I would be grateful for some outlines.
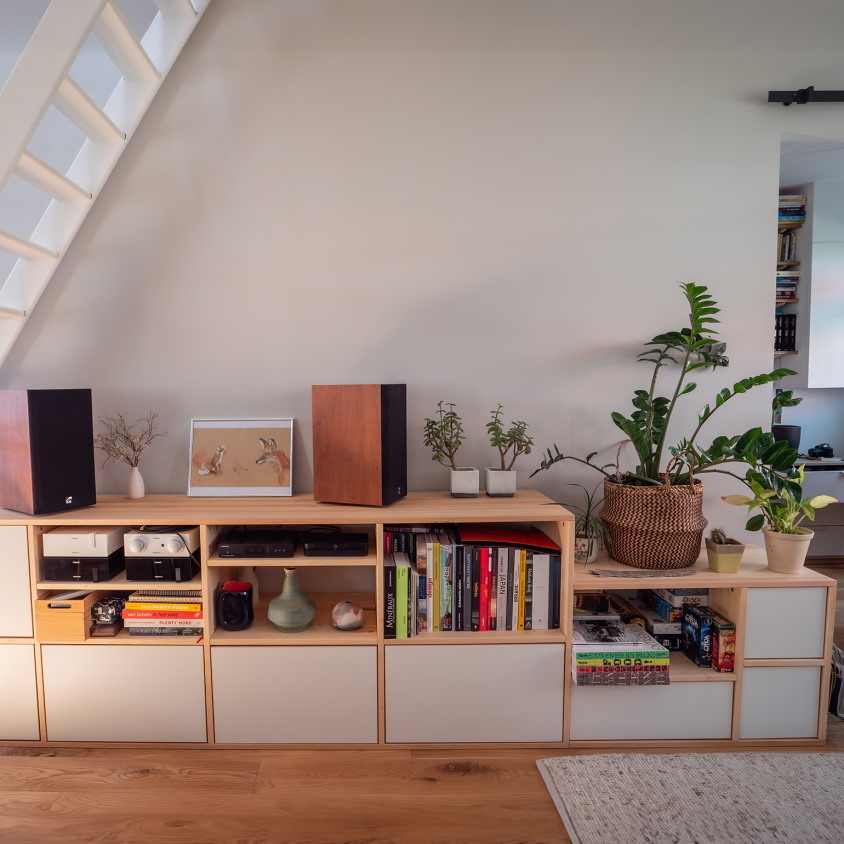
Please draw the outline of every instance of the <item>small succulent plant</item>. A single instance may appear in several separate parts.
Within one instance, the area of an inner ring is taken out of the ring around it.
[[[710,533],[710,538],[713,543],[720,545],[728,544],[728,539],[726,534],[723,528],[713,528]]]

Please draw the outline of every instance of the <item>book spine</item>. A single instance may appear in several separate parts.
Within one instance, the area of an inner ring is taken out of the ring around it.
[[[431,558],[433,565],[432,577],[433,585],[432,603],[433,611],[433,630],[437,632],[441,630],[440,603],[441,581],[441,545],[439,537],[435,535],[432,545]]]
[[[454,546],[453,569],[453,588],[452,592],[453,596],[453,629],[457,631],[464,631],[464,571],[465,547],[459,544]]]
[[[396,568],[392,553],[384,562],[383,581],[383,592],[384,608],[383,631],[385,639],[396,639]]]
[[[124,610],[134,611],[139,610],[159,612],[163,611],[190,612],[202,611],[202,603],[176,603],[178,604],[164,603],[134,602],[127,602],[124,606]]]
[[[550,629],[559,629],[561,621],[560,615],[561,605],[561,555],[551,555],[550,564],[552,583],[550,601],[551,605],[550,614]]]
[[[132,610],[123,609],[121,615],[124,620],[131,619],[162,618],[187,619],[202,619],[203,615],[201,611],[190,611],[148,610]]]
[[[404,639],[408,638],[408,617],[407,610],[408,606],[409,580],[408,575],[409,569],[406,564],[397,564],[396,569],[396,639]]]
[[[535,630],[549,630],[550,592],[550,554],[533,554],[533,593],[531,605],[532,611],[531,628]]]
[[[509,582],[511,590],[510,616],[508,630],[518,630],[519,616],[520,592],[521,549],[513,548],[511,558],[508,563],[509,577]]]
[[[452,587],[453,583],[453,561],[454,545],[441,543],[440,566],[441,585],[440,594],[440,629],[444,631],[451,631],[453,627],[452,609],[453,603]]]
[[[418,587],[416,633],[426,632],[428,628],[427,570],[426,534],[417,534],[415,538],[416,548],[416,568],[418,575]]]
[[[496,587],[496,630],[508,630],[507,621],[508,582],[507,584],[509,548],[498,549],[497,558]]]
[[[464,547],[464,565],[462,589],[463,589],[463,616],[462,629],[465,631],[472,631],[472,614],[473,572],[474,558],[476,549],[475,546],[468,545]]]
[[[473,548],[471,574],[471,631],[475,632],[479,631],[480,617],[480,579],[481,557],[482,548],[475,546]]]
[[[532,630],[533,612],[533,565],[534,552],[528,551],[526,555],[525,574],[524,615],[524,630]]]
[[[490,607],[490,559],[491,549],[483,546],[480,550],[479,579],[479,631],[488,631],[490,627],[489,611]]]
[[[132,627],[128,628],[129,636],[190,636],[190,635],[203,636],[203,628],[177,627]]]
[[[518,624],[516,629],[521,630],[525,630],[525,597],[526,581],[527,551],[520,549],[519,582]]]
[[[194,627],[199,628],[204,626],[203,619],[198,619],[194,618],[190,619],[158,618],[134,618],[124,620],[124,626],[129,627]]]

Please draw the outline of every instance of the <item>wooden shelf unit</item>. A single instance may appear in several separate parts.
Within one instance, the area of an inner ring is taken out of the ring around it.
[[[148,744],[230,747],[258,745],[388,747],[449,745],[584,747],[677,743],[699,747],[753,744],[818,744],[823,743],[836,581],[811,571],[789,576],[768,571],[762,549],[749,549],[739,574],[725,575],[709,571],[703,553],[692,576],[640,578],[636,570],[607,559],[586,566],[573,563],[573,515],[538,492],[524,489],[511,499],[454,499],[444,492],[415,492],[387,507],[360,507],[314,502],[312,497],[227,499],[156,495],[135,501],[103,495],[95,506],[66,513],[33,517],[0,510],[0,566],[14,587],[0,601],[0,671],[6,667],[18,681],[14,706],[0,716],[0,744],[47,746],[72,742],[95,746]],[[404,640],[385,640],[382,629],[384,528],[392,524],[516,523],[541,529],[562,548],[561,625],[558,630],[427,633]],[[669,687],[575,687],[569,677],[573,592],[680,586],[710,588],[712,606],[737,623],[736,672],[725,674],[697,667],[681,653],[672,654]],[[105,584],[54,583],[39,579],[42,532],[58,526],[136,526],[145,524],[200,525],[201,575],[189,584],[127,582],[122,575]],[[80,588],[124,593],[138,589],[201,589],[207,630],[202,637],[130,637],[126,630],[114,638],[90,638],[82,642],[40,641],[31,618],[35,600],[51,592]],[[310,581],[303,590],[317,602],[318,616],[308,631],[282,634],[267,620],[266,607],[273,593],[263,588],[252,627],[234,633],[215,626],[215,590],[241,566],[255,566],[269,580],[293,563]],[[331,525],[370,532],[369,555],[356,558],[306,557],[297,551],[293,558],[220,558],[216,547],[226,528],[246,525]],[[330,607],[346,598],[365,607],[365,625],[358,631],[338,631],[330,625]],[[148,708],[133,692],[139,675],[145,678],[145,698],[178,703],[179,717],[171,724],[166,706]],[[763,703],[776,694],[783,717],[768,727]],[[600,578],[588,573],[593,567],[629,571],[630,577]],[[105,675],[116,692],[106,707],[96,689]],[[782,619],[804,619],[793,636],[782,634]],[[360,591],[337,585],[350,576],[368,584]]]

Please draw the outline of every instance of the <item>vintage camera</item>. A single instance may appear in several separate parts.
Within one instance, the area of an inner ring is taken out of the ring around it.
[[[823,443],[808,449],[808,456],[813,459],[824,458],[830,458],[834,457],[833,449],[828,443]]]

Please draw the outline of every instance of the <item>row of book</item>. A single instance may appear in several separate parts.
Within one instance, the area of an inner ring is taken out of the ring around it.
[[[777,250],[777,263],[793,263],[797,262],[797,250],[798,230],[790,230],[778,233]]]
[[[807,201],[805,195],[780,195],[778,203],[778,216],[779,222],[797,222],[805,220],[806,206]]]
[[[131,593],[127,598],[121,613],[124,627],[128,629],[130,636],[202,636],[204,629],[204,617],[201,590],[143,590]]]
[[[434,526],[415,526],[406,530],[385,530],[384,581],[384,635],[387,640],[443,631],[538,630],[560,628],[561,559],[559,549],[550,539],[539,531],[503,525],[438,525]]]
[[[792,313],[775,313],[775,322],[774,351],[796,351],[796,323],[797,315]]]
[[[776,298],[779,300],[797,300],[797,286],[800,280],[799,273],[785,271],[777,272],[776,281]]]

